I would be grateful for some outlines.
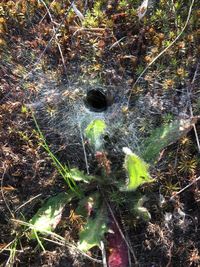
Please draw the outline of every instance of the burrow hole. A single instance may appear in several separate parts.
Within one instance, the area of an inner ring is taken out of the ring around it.
[[[109,106],[109,102],[105,93],[100,89],[92,89],[88,91],[86,96],[85,99],[85,104],[87,108],[91,111],[97,112],[101,112],[105,111],[108,107]]]

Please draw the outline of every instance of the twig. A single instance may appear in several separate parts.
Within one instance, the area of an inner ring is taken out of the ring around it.
[[[80,133],[81,140],[83,149],[84,156],[85,162],[87,172],[88,176],[90,174],[88,161],[87,156],[86,150],[85,147],[84,140],[82,132],[80,123],[78,123],[78,125]]]
[[[134,88],[144,74],[149,68],[149,67],[153,65],[157,59],[161,57],[166,51],[174,45],[181,36],[185,30],[188,25],[190,18],[192,10],[192,8],[194,4],[195,0],[192,0],[188,13],[188,15],[184,26],[181,31],[173,41],[164,49],[149,63],[139,76],[136,80],[132,87],[131,91],[128,97],[127,106],[129,106],[129,104],[132,94],[132,92]]]
[[[102,261],[103,267],[107,267],[106,253],[105,248],[103,241],[100,241],[100,246],[102,254]]]
[[[78,16],[81,21],[84,20],[84,16],[80,11],[79,9],[78,11],[78,9],[74,3],[73,2],[72,6],[76,15]]]
[[[172,254],[172,249],[174,245],[174,242],[172,241],[171,245],[170,245],[168,253],[169,259],[167,264],[166,267],[170,267],[171,266]]]
[[[39,22],[39,24],[41,24],[47,15],[48,13],[47,11]],[[56,1],[54,0],[51,2],[51,5]]]
[[[16,212],[23,207],[35,199],[42,195],[41,193],[31,198],[27,201],[18,207],[15,211]]]
[[[44,237],[43,237],[40,239],[56,244],[64,247],[68,247],[73,249],[77,249],[79,252],[81,254],[85,257],[94,262],[98,263],[102,263],[102,260],[99,260],[90,256],[87,254],[79,250],[78,250],[76,246],[72,244],[70,244],[66,246],[66,243],[63,242],[63,243],[58,242]]]
[[[200,152],[200,144],[197,131],[196,126],[194,123],[193,126],[194,131],[197,144],[198,150],[199,154]]]
[[[102,263],[102,260],[95,259],[85,253],[79,249],[73,244],[69,242],[66,242],[66,239],[59,235],[51,231],[46,230],[42,230],[42,232],[56,239],[57,241],[45,238],[41,238],[50,242],[55,243],[62,246],[68,247],[74,249],[75,249],[80,253],[89,259],[96,262],[101,263]],[[29,227],[26,231],[30,229],[33,230],[38,231],[38,229],[36,229],[34,225],[21,220],[14,219],[10,219],[13,221],[22,225]],[[6,247],[7,249],[7,246]]]
[[[58,47],[58,49],[60,53],[64,69],[65,73],[66,76],[67,74],[67,68],[65,64],[65,62],[62,51],[60,44],[57,37],[56,30],[54,26],[54,24],[53,26],[53,32],[55,36],[56,43]],[[53,24],[53,20],[52,16],[48,7],[44,1],[42,0],[40,0],[45,7],[46,9],[50,19],[52,23]],[[72,3],[73,8],[75,6],[73,6],[74,4]]]
[[[179,191],[174,194],[170,199],[171,202],[175,197],[183,192],[194,184],[200,180],[200,176],[197,178],[189,184],[183,188]]]
[[[1,192],[3,200],[4,201],[6,206],[12,217],[13,219],[15,217],[8,204],[4,194],[3,185],[4,178],[6,171],[6,167],[4,166],[4,162],[3,164],[4,172],[3,172],[1,180]]]
[[[101,191],[102,195],[103,193],[104,199],[108,208],[115,223],[121,236],[125,242],[127,246],[127,247],[131,253],[133,257],[135,265],[136,266],[138,266],[138,262],[135,254],[132,248],[124,235],[116,219],[111,207],[110,206],[110,205],[107,200],[103,192],[102,193],[102,189]]]
[[[6,250],[7,250],[8,247],[9,249],[10,245],[12,245],[16,240],[16,238],[13,239],[13,240],[4,246],[4,247],[0,249],[0,253],[1,253]]]
[[[105,28],[97,28],[99,27],[93,28],[80,27],[76,26],[69,26],[69,30],[74,31],[79,31],[94,32],[103,32],[107,29]]]
[[[118,40],[110,46],[109,50],[110,50],[116,46],[120,44],[120,42],[126,38],[125,36],[123,37],[122,38]]]
[[[24,81],[33,71],[40,62],[45,53],[51,44],[54,38],[60,29],[64,22],[71,9],[73,4],[76,1],[74,0],[70,5],[68,9],[65,14],[65,15],[62,20],[58,26],[50,39],[47,44],[43,51],[41,53],[38,59],[33,65],[32,69],[28,72],[22,80],[20,84],[22,84]]]
[[[129,244],[130,244],[130,240],[129,240],[127,231],[125,226],[123,225],[124,226],[123,229],[125,233],[125,237]],[[132,265],[131,260],[131,254],[129,249],[128,251],[128,257],[129,267],[133,266]],[[119,214],[121,221],[122,222],[123,222],[122,217],[121,211],[119,209]]]
[[[133,266],[132,265],[130,252],[128,249],[128,257],[129,267]]]
[[[193,78],[191,83],[189,87],[189,89],[187,86],[187,91],[189,106],[190,116],[192,117],[194,116],[193,111],[191,97],[192,91],[196,77],[198,72],[199,66],[199,62],[198,62]],[[197,131],[196,126],[195,124],[192,125],[194,130],[197,145],[198,149],[199,154],[200,152],[200,144],[198,135]]]

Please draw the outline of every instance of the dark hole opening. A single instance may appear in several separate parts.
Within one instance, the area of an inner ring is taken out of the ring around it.
[[[92,111],[97,112],[101,112],[106,110],[108,106],[107,98],[106,96],[101,90],[97,89],[93,89],[89,91],[88,91],[87,95],[85,99],[85,103],[88,108]]]

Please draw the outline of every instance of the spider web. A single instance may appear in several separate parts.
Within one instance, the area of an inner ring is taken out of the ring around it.
[[[68,83],[61,82],[53,79],[51,74],[41,72],[33,75],[35,79],[31,78],[31,81],[34,86],[35,90],[28,98],[32,100],[27,105],[35,111],[36,117],[42,130],[52,146],[53,151],[59,150],[56,142],[59,139],[64,146],[65,153],[67,155],[65,159],[71,166],[83,166],[84,156],[84,148],[86,141],[84,137],[84,130],[90,122],[96,119],[100,119],[104,120],[107,126],[106,132],[106,136],[109,140],[108,141],[110,149],[113,144],[112,153],[117,155],[122,152],[122,147],[127,146],[135,150],[137,148],[138,140],[136,133],[136,128],[134,125],[134,120],[130,121],[130,116],[123,112],[127,100],[126,95],[128,88],[126,84],[117,87],[107,86],[94,82],[83,81],[78,77],[72,80]],[[95,112],[90,110],[85,104],[85,98],[88,91],[95,89],[100,89],[104,91],[111,91],[113,95],[113,102],[104,112]],[[92,150],[88,148],[87,151],[87,156],[90,164],[90,156],[92,159]]]

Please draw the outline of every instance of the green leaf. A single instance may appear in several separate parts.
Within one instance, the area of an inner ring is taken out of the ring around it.
[[[107,224],[107,218],[105,208],[103,205],[97,212],[96,217],[94,218],[88,218],[86,225],[85,223],[84,229],[80,232],[79,237],[80,242],[79,240],[78,248],[82,251],[86,252],[90,249],[96,246],[100,246],[100,241],[104,238],[104,234],[108,231]]]
[[[93,176],[87,175],[83,173],[85,172],[78,170],[80,169],[75,168],[71,168],[73,169],[70,169],[70,172],[71,178],[75,180],[76,181],[82,181],[86,183],[88,183],[92,180],[96,178]]]
[[[106,125],[104,121],[100,119],[95,119],[86,127],[85,131],[85,135],[88,140],[89,140],[90,144],[94,146],[95,150],[99,150],[101,148],[102,144],[102,135],[105,133]]]
[[[164,148],[180,139],[183,136],[188,133],[188,132],[193,126],[195,122],[196,124],[197,118],[198,117],[192,117],[194,118],[177,120],[167,125],[165,125],[155,129],[150,136],[150,137],[146,139],[143,145],[142,153],[141,155],[143,159],[149,163],[153,163],[158,158],[160,151],[164,149]]]
[[[28,113],[28,110],[26,106],[24,104],[21,108],[21,112],[24,113]]]
[[[121,189],[127,191],[135,190],[141,185],[147,182],[151,182],[154,180],[152,180],[148,171],[148,166],[140,157],[135,154],[128,148],[123,148],[124,153],[126,154],[125,159],[124,166],[127,172],[129,180],[127,186]]]
[[[62,212],[67,202],[71,201],[71,199],[76,195],[73,193],[69,194],[63,193],[59,193],[59,194],[55,196],[48,199],[47,201],[38,211],[33,217],[30,221],[30,224],[32,224],[34,229],[32,231],[31,238],[35,239],[36,237],[34,233],[34,231],[39,232],[44,234],[48,231],[51,231],[55,229],[61,218],[62,214]]]

